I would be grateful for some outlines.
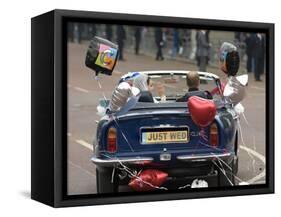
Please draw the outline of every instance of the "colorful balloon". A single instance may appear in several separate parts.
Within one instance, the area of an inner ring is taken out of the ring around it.
[[[187,103],[191,117],[194,123],[201,127],[202,128],[206,127],[212,123],[215,117],[216,113],[216,107],[213,101],[199,97],[195,96],[193,96],[189,98]]]
[[[224,42],[221,46],[220,50],[219,51],[219,65],[221,70],[229,76],[235,76],[237,73],[239,69],[240,64],[240,60],[239,53],[236,46],[230,43],[226,42]]]
[[[105,39],[98,37],[94,37],[90,42],[90,44],[87,51],[86,58],[85,62],[86,66],[95,71],[97,76],[100,73],[108,75],[111,75],[117,61],[119,52],[118,50],[118,46],[115,44]]]

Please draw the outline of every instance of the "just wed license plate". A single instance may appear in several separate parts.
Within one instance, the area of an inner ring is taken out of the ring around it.
[[[189,128],[187,127],[183,127],[179,128],[148,128],[142,129],[141,134],[141,138],[142,144],[152,144],[171,143],[185,143],[189,142]]]

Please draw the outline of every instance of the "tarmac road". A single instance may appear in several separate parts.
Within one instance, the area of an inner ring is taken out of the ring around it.
[[[92,155],[92,146],[96,130],[96,121],[99,117],[96,113],[96,109],[99,99],[103,97],[102,93],[103,91],[107,98],[110,98],[112,91],[121,75],[129,71],[170,69],[177,70],[197,70],[196,64],[172,60],[156,61],[151,57],[142,55],[136,56],[125,53],[126,62],[118,62],[116,67],[112,76],[103,76],[101,80],[102,87],[101,91],[93,77],[93,71],[87,68],[84,63],[85,53],[88,45],[87,43],[79,44],[69,43],[68,46],[68,144],[68,194],[89,194],[96,193],[95,165],[91,163],[90,159]],[[247,88],[247,96],[242,103],[245,108],[245,116],[249,124],[241,117],[241,126],[243,134],[243,140],[240,136],[239,146],[239,169],[237,183],[241,183],[246,182],[250,184],[261,184],[265,182],[265,89],[265,81],[257,83],[253,79],[253,74],[250,74],[249,84]],[[207,71],[223,76],[216,67],[209,67]]]

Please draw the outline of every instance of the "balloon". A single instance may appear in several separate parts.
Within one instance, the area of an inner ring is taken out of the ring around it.
[[[146,169],[148,170],[143,170],[137,177],[133,177],[130,181],[128,185],[133,189],[136,191],[149,191],[157,189],[153,186],[159,187],[165,182],[168,176],[168,174],[159,170],[153,169]]]
[[[90,44],[88,48],[86,56],[85,65],[96,72],[96,76],[100,73],[108,75],[112,75],[112,72],[115,66],[119,54],[118,47],[117,45],[105,39],[98,37],[95,36],[90,42]]]
[[[140,95],[134,96],[134,95],[130,97],[127,102],[124,106],[120,108],[120,110],[116,112],[116,114],[117,116],[126,114],[126,113],[136,105],[139,99]]]
[[[127,113],[128,111],[136,105],[140,96],[140,92],[138,88],[132,87],[129,83],[125,82],[121,82],[114,90],[110,101],[109,108],[111,112],[118,112],[119,115]]]
[[[103,117],[106,113],[106,108],[100,105],[99,105],[95,108],[97,109],[97,113],[96,113],[98,116]]]
[[[236,105],[243,100],[246,94],[246,86],[248,82],[248,75],[243,75],[235,77],[230,77],[230,78],[226,85],[224,89],[223,95],[233,104]]]
[[[127,102],[129,98],[133,95],[132,90],[132,89],[131,85],[126,82],[122,82],[117,86],[113,92],[110,102],[110,103],[109,107],[112,112],[115,112],[121,109]]]
[[[194,123],[203,128],[211,124],[215,117],[216,113],[216,107],[213,101],[202,98],[195,96],[193,96],[189,98],[187,103],[191,117]]]
[[[238,103],[238,104],[234,106],[234,108],[235,112],[239,115],[243,113],[244,113],[245,109],[243,105],[240,103]]]
[[[236,78],[240,83],[241,85],[246,86],[248,85],[248,74],[243,74],[245,75],[236,76]]]
[[[240,59],[238,51],[236,46],[230,43],[226,42],[224,42],[221,46],[220,50],[219,51],[219,61],[220,69],[229,76],[235,76],[237,73],[239,69],[240,63]]]

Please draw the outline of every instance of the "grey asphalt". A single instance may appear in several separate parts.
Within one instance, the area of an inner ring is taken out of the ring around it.
[[[122,62],[118,62],[112,76],[101,76],[102,91],[100,90],[93,76],[93,72],[84,65],[85,54],[88,44],[84,42],[81,44],[68,43],[68,48],[68,136],[68,194],[89,194],[96,193],[95,166],[91,163],[90,159],[92,155],[91,144],[93,143],[96,130],[96,120],[100,119],[96,112],[96,107],[103,91],[107,98],[110,98],[113,89],[121,75],[129,71],[148,70],[163,70],[167,69],[180,70],[198,70],[195,64],[179,61],[172,60],[156,61],[151,57],[143,55],[136,56],[125,52],[126,61]],[[265,167],[264,160],[266,146],[265,139],[265,81],[261,82],[255,82],[251,73],[248,87],[247,88],[247,96],[242,103],[245,108],[245,116],[249,124],[241,117],[241,124],[243,135],[243,142],[240,136],[239,143],[240,147],[239,152],[239,169],[237,183],[246,182],[261,184],[265,182],[264,171]],[[223,76],[217,67],[209,67],[207,71]]]

